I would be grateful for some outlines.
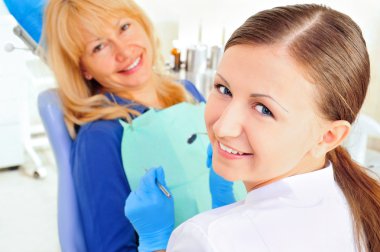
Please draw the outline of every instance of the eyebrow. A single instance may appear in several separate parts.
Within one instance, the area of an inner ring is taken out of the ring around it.
[[[115,26],[119,27],[122,23],[123,18],[118,19],[115,23]]]
[[[273,101],[285,111],[288,113],[290,112],[277,101],[272,97],[269,95],[257,93],[253,93],[249,95],[251,96],[250,97],[254,98],[259,97],[263,97],[271,99]],[[226,79],[219,73],[217,72],[216,74],[226,83],[229,88],[230,86],[230,85]]]
[[[100,38],[95,38],[95,39],[88,41],[86,44],[94,43],[100,41],[102,40]]]
[[[278,105],[285,111],[288,113],[290,112],[285,108],[278,102],[272,97],[268,95],[264,94],[254,93],[249,96],[251,97],[263,97],[268,98],[275,102]]]

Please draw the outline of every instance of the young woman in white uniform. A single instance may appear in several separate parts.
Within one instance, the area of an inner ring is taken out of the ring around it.
[[[162,168],[152,170],[143,178],[140,188],[129,196],[126,203],[126,213],[140,236],[140,251],[152,251],[166,248],[154,246],[154,239],[169,239],[167,251],[199,252],[204,251],[256,251],[323,252],[380,251],[380,183],[368,175],[367,171],[351,160],[349,154],[340,145],[349,133],[366,95],[370,74],[369,58],[361,30],[348,16],[326,7],[317,5],[296,5],[265,10],[251,17],[233,33],[225,47],[225,53],[216,74],[214,87],[208,99],[205,117],[208,132],[214,153],[212,159],[215,172],[225,179],[231,181],[243,180],[248,192],[247,199],[200,214],[181,225],[172,233],[173,206],[172,199],[166,197],[155,184],[156,179],[165,185]],[[210,183],[210,187],[217,187],[221,184]]]

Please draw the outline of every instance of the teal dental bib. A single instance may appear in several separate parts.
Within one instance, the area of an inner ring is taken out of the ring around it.
[[[124,129],[121,148],[124,170],[130,186],[132,190],[136,190],[142,177],[149,168],[162,166],[165,172],[165,177],[167,186],[171,193],[174,200],[175,214],[175,225],[177,226],[197,214],[204,211],[211,209],[211,197],[209,189],[209,170],[206,166],[208,139],[207,135],[198,134],[195,140],[190,145],[188,142],[189,137],[195,133],[206,132],[204,120],[204,115],[205,103],[193,104],[184,102],[159,111],[152,109],[141,115],[132,121],[132,125],[120,120]],[[241,183],[235,183],[234,188],[236,199],[241,199],[246,195],[244,187]]]

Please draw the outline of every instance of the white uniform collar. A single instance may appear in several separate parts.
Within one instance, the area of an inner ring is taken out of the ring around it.
[[[329,162],[329,165],[325,168],[315,171],[307,173],[284,178],[284,179],[277,181],[249,192],[245,200],[245,204],[254,204],[255,207],[272,207],[280,201],[283,203],[291,205],[295,207],[308,207],[320,203],[326,195],[334,196],[337,188],[331,162]]]

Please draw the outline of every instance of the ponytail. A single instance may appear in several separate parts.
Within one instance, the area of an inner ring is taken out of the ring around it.
[[[380,182],[374,178],[370,176],[369,172],[363,167],[354,162],[351,158],[349,154],[344,148],[340,146],[327,154],[327,158],[332,162],[334,170],[334,176],[336,181],[343,192],[351,210],[355,232],[355,238],[359,252],[365,247],[365,251],[372,252],[380,251]]]

